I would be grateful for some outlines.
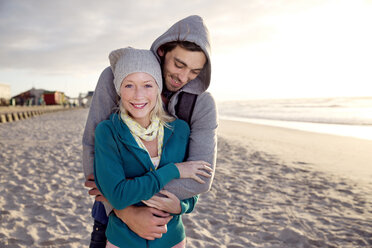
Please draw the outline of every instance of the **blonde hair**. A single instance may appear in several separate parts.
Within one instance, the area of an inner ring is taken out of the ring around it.
[[[175,119],[174,117],[168,114],[165,110],[163,106],[162,98],[160,92],[161,91],[158,91],[157,98],[154,108],[150,111],[150,119],[151,119],[156,116],[157,117],[160,119],[160,123],[169,129],[171,128],[169,124],[167,123],[174,121]],[[122,104],[121,99],[118,100],[120,101],[119,108],[121,113],[125,113],[131,116],[129,112],[126,110]]]

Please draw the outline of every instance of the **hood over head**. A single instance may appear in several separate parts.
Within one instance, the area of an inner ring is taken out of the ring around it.
[[[209,86],[211,77],[211,70],[209,33],[207,28],[204,23],[202,18],[196,15],[192,15],[181,20],[176,23],[172,26],[162,35],[156,39],[153,43],[151,47],[151,51],[155,54],[160,62],[160,58],[157,52],[158,48],[164,44],[175,41],[185,41],[192,42],[196,44],[201,47],[207,57],[207,61],[203,69],[198,76],[198,77],[191,81],[182,88],[182,90],[191,93],[196,94],[200,94],[207,90]]]

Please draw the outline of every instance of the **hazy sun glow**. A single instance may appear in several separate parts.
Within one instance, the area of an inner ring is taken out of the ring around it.
[[[265,16],[259,20],[263,26],[270,27],[273,31],[267,40],[254,44],[242,44],[232,53],[216,56],[214,65],[215,73],[213,77],[214,82],[212,90],[219,94],[219,89],[224,88],[218,98],[242,99],[248,98],[303,97],[346,96],[370,95],[367,89],[372,82],[371,68],[372,48],[372,32],[370,32],[370,26],[372,22],[372,9],[371,4],[364,1],[333,1],[299,12]]]

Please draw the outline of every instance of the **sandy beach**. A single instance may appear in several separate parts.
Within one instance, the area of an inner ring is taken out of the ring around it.
[[[287,247],[372,247],[372,141],[265,126],[232,121],[221,120],[218,132],[218,154],[216,175],[211,191],[202,195],[194,212],[184,217],[188,240],[188,248],[204,248]],[[81,139],[88,108],[47,114],[18,122],[0,124],[0,247],[88,247],[92,225],[90,210],[93,201],[83,186],[84,182],[81,161]]]

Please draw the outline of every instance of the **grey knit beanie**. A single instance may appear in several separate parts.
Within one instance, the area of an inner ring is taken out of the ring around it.
[[[115,50],[110,53],[109,58],[111,66],[114,76],[114,84],[117,94],[120,95],[120,88],[121,84],[125,77],[132,73],[138,72],[142,72],[150,74],[155,80],[161,93],[163,84],[162,81],[162,77],[160,65],[156,57],[150,50],[136,49],[129,47]]]

